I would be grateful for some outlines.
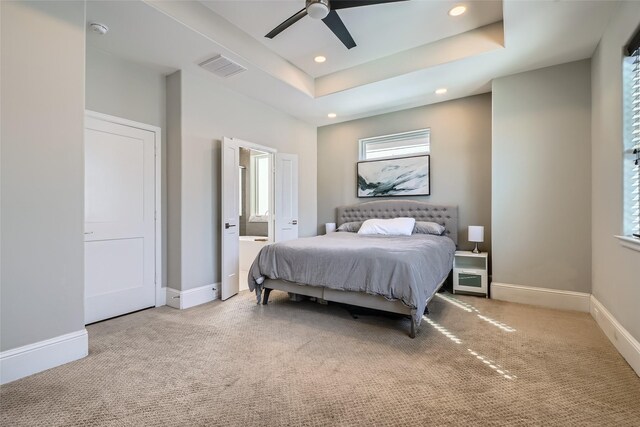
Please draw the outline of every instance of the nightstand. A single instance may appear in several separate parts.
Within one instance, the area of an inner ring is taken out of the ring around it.
[[[482,294],[488,298],[488,253],[482,252],[477,254],[470,251],[456,251],[454,259],[453,274],[453,293],[460,292],[466,292],[478,294]]]

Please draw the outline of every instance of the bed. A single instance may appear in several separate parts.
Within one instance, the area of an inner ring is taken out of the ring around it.
[[[414,338],[428,303],[445,281],[452,268],[457,239],[457,206],[438,206],[410,200],[391,201],[384,200],[337,208],[337,225],[374,218],[412,217],[419,221],[437,222],[445,227],[445,233],[441,236],[418,234],[410,236],[363,236],[356,233],[334,232],[326,235],[299,239],[265,246],[258,255],[249,272],[249,289],[255,290],[258,303],[267,304],[271,290],[285,291],[292,295],[303,295],[326,301],[330,301],[406,315],[411,318],[410,336]]]

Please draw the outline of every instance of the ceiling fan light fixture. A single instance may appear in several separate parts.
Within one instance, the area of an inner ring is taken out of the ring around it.
[[[329,0],[307,0],[306,5],[306,9],[307,13],[311,18],[316,19],[324,19],[328,15],[330,10],[329,7]]]
[[[449,15],[455,17],[455,16],[459,16],[465,13],[466,11],[466,7],[462,5],[459,5],[454,7],[449,11]]]

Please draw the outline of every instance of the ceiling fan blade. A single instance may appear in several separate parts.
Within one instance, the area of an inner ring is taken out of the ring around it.
[[[322,20],[340,40],[349,50],[357,45],[356,44],[343,22],[335,10],[331,10],[329,14]]]
[[[306,7],[296,13],[269,32],[265,37],[272,39],[277,35],[295,23],[302,18],[307,15]]]
[[[349,8],[364,6],[380,4],[404,1],[408,0],[330,0],[330,6],[332,10],[344,9]]]

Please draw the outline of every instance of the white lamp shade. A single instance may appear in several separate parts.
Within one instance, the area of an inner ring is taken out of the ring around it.
[[[469,226],[468,229],[468,240],[471,242],[483,242],[484,240],[484,226]]]
[[[336,223],[326,223],[325,225],[326,233],[334,232],[336,229]]]

